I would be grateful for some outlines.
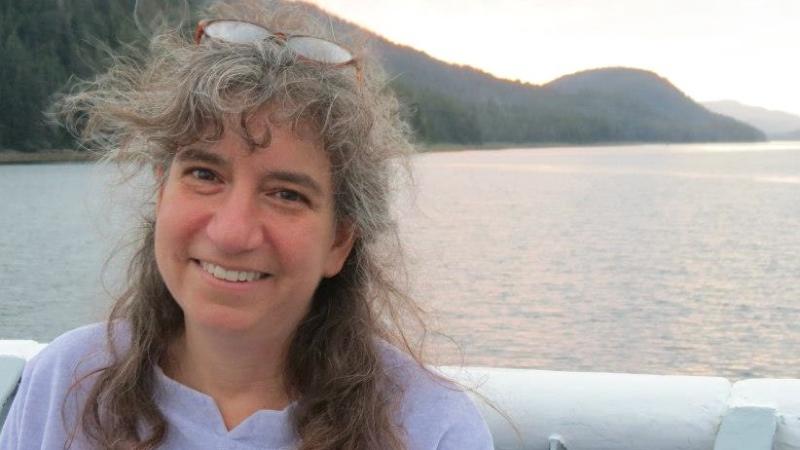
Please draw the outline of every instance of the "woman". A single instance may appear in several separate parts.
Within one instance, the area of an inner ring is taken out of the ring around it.
[[[377,68],[307,26],[308,12],[299,7],[261,2],[213,7],[207,17],[227,19],[200,22],[193,43],[175,33],[154,38],[144,61],[121,61],[101,77],[63,98],[59,106],[87,146],[105,152],[106,158],[129,167],[131,162],[154,175],[152,213],[141,228],[140,246],[130,265],[128,291],[116,302],[107,325],[83,327],[58,338],[28,364],[0,440],[2,450],[47,448],[94,449],[484,449],[493,446],[485,424],[465,393],[426,371],[408,347],[400,320],[415,308],[392,283],[389,273],[397,270],[396,230],[388,209],[390,178],[409,151],[406,128]]]

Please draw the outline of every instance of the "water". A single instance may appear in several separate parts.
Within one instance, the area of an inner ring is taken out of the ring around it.
[[[108,210],[107,185],[95,167],[86,164],[66,163],[34,165],[0,165],[0,258],[0,338],[32,339],[46,342],[67,330],[102,318],[109,304],[101,276],[101,270],[121,225],[111,226],[109,217],[102,212]]]
[[[432,341],[440,362],[553,369],[759,377],[800,377],[800,220],[800,143],[770,143],[499,150],[425,154],[415,160],[417,195],[414,203],[401,194],[398,203],[415,297],[430,311],[433,325],[456,344],[442,338]],[[100,280],[100,267],[119,234],[121,219],[106,218],[119,202],[104,200],[104,173],[89,165],[61,164],[25,166],[0,166],[0,227],[0,284],[6,288],[0,299],[0,337],[48,340],[74,326],[101,318],[107,306]]]

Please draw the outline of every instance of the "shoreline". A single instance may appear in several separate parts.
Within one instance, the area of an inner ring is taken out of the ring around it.
[[[654,144],[662,144],[655,142],[613,142],[591,143],[542,142],[525,143],[503,142],[487,142],[489,143],[475,144],[441,143],[427,144],[429,143],[418,143],[414,146],[419,150],[419,153],[446,152],[451,152],[473,150],[498,150],[516,148],[528,148],[532,149],[545,148],[586,147],[615,146]]]
[[[71,162],[93,162],[97,160],[91,153],[84,151],[80,151],[67,149],[61,150],[47,150],[32,152],[25,152],[10,150],[0,150],[0,165],[21,164],[41,164]]]
[[[439,143],[432,144],[418,142],[413,145],[419,153],[454,152],[472,150],[496,150],[514,148],[529,148],[533,149],[544,148],[584,147],[588,148],[610,146],[665,145],[674,144],[678,145],[689,144],[746,144],[750,142],[629,142],[572,143],[560,142],[539,142],[531,143],[493,142],[478,144]],[[90,152],[67,149],[53,149],[31,152],[25,152],[13,150],[0,150],[0,165],[21,164],[40,164],[69,162],[84,163],[97,162],[97,157]],[[770,140],[756,143],[779,142],[800,142],[800,141]]]
[[[469,150],[492,150],[530,148],[528,149],[577,147],[586,148],[610,147],[653,145],[691,145],[695,144],[702,145],[727,144],[758,144],[782,142],[800,142],[800,140],[796,141],[779,140],[753,141],[722,141],[700,142],[669,142],[647,141],[617,141],[582,143],[558,142],[537,142],[527,143],[505,142],[490,142],[479,144],[437,143],[432,144],[428,143],[414,143],[420,153],[445,152],[453,152]]]

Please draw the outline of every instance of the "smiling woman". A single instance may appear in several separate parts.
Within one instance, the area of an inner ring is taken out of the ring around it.
[[[270,125],[268,112],[262,111],[249,118],[257,135],[269,130],[271,141],[269,147],[252,150],[240,136],[226,130],[218,141],[199,149],[193,144],[179,150],[164,179],[156,206],[155,253],[159,269],[167,287],[183,311],[187,333],[210,331],[245,333],[256,343],[288,337],[308,312],[313,294],[320,280],[338,275],[353,245],[354,231],[349,221],[336,222],[330,164],[322,150],[314,141],[298,139],[287,125]],[[258,348],[250,348],[250,354],[260,353]]]
[[[101,153],[105,159],[155,174],[152,202],[141,223],[138,250],[130,262],[127,291],[116,301],[107,324],[86,326],[60,337],[29,362],[0,438],[0,448],[143,449],[231,448],[250,449],[485,449],[493,446],[485,424],[469,398],[451,383],[428,371],[409,343],[403,317],[414,317],[418,309],[389,276],[401,269],[397,231],[389,209],[390,182],[410,151],[405,124],[377,66],[309,26],[310,16],[303,6],[260,1],[214,5],[202,20],[192,40],[175,31],[154,36],[148,54],[140,59],[124,59],[95,81],[82,83],[57,104],[67,124],[87,146]]]

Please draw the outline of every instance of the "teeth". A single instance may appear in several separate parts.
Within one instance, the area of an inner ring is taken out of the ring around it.
[[[253,281],[264,277],[265,274],[258,272],[228,270],[220,266],[206,262],[201,261],[201,265],[204,270],[216,278],[228,281],[235,282]]]

